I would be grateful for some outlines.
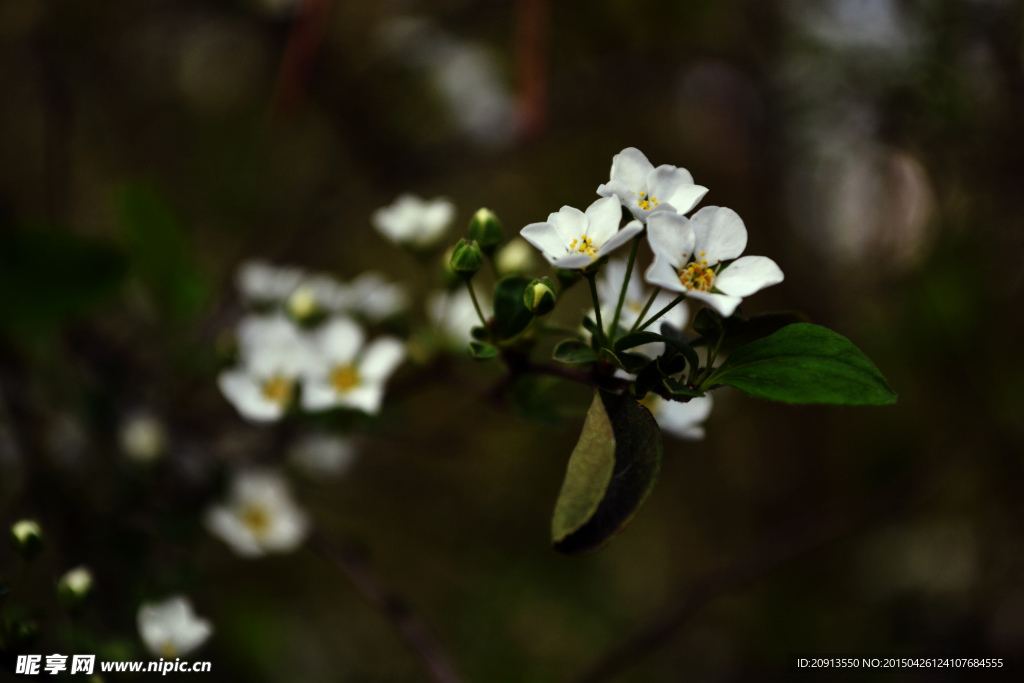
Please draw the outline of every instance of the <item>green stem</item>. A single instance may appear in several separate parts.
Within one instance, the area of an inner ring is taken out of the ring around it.
[[[466,279],[466,285],[472,300],[475,309],[483,327],[489,329],[485,318],[483,314],[470,280]]]
[[[633,241],[628,259],[625,277],[621,287],[611,326],[610,331],[613,339],[616,335],[621,312],[630,280],[639,245],[642,238],[642,233],[636,236]]]
[[[661,291],[661,287],[656,287],[629,331],[631,333],[637,330],[637,328]]]
[[[681,294],[675,298],[675,299],[662,309],[646,322],[638,328],[638,332],[645,329],[672,309],[686,298],[686,294]]]
[[[608,347],[607,341],[602,321],[601,310],[595,281],[596,273],[588,273],[584,275],[588,281],[591,294],[594,303],[599,345],[604,348]]]
[[[720,333],[717,342],[713,348],[709,348],[709,352],[704,374],[703,372],[700,378],[698,384],[701,385],[709,379],[713,371],[713,364],[716,359],[725,335],[723,329]]]

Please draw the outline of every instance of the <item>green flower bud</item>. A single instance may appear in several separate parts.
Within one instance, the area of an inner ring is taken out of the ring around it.
[[[475,240],[468,240],[461,239],[456,245],[450,263],[452,270],[465,279],[470,279],[483,267],[483,253]]]
[[[64,574],[58,582],[57,587],[58,596],[67,609],[72,610],[81,605],[91,592],[93,583],[92,573],[86,567],[77,567]]]
[[[11,528],[11,532],[13,543],[17,551],[21,554],[25,561],[30,561],[36,557],[42,549],[43,545],[43,540],[41,528],[36,521],[27,519],[16,522]]]
[[[546,277],[539,279],[535,279],[528,284],[524,292],[524,303],[526,307],[537,316],[543,316],[550,312],[555,306],[557,299],[556,293],[550,280]]]
[[[442,277],[444,285],[447,289],[452,290],[463,285],[463,280],[452,268],[451,261],[454,254],[455,246],[448,248],[442,256]]]
[[[491,256],[494,252],[504,241],[504,233],[500,222],[495,214],[486,208],[481,208],[474,215],[469,224],[469,238],[476,241],[484,254]]]
[[[314,292],[308,287],[304,286],[300,286],[290,295],[286,302],[285,307],[290,316],[297,322],[302,323],[310,321],[320,316],[323,312]]]

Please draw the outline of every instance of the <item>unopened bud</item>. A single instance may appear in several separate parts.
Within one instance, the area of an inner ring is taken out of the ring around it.
[[[86,567],[77,567],[69,571],[62,576],[57,585],[58,596],[68,609],[73,609],[79,606],[88,596],[92,590],[93,580],[91,572]]]
[[[554,309],[557,300],[557,296],[550,280],[546,277],[534,280],[528,284],[524,292],[524,303],[526,307],[537,316],[542,316],[550,312]]]
[[[317,317],[322,313],[322,309],[313,290],[310,287],[300,286],[288,298],[286,304],[287,313],[295,320],[301,323],[310,321]]]
[[[502,276],[517,274],[529,271],[535,267],[536,261],[534,248],[522,238],[516,238],[511,240],[496,253],[495,264],[498,271]]]
[[[456,245],[450,263],[452,270],[463,278],[468,280],[474,276],[483,266],[483,255],[479,246],[475,240],[468,240],[461,239]]]
[[[500,222],[495,214],[488,209],[482,207],[474,215],[470,222],[469,229],[469,238],[476,241],[484,254],[491,256],[504,240],[504,233]]]
[[[16,522],[11,528],[11,533],[13,542],[16,549],[22,556],[25,561],[29,561],[36,557],[42,549],[43,545],[43,540],[41,528],[36,521],[27,519]]]

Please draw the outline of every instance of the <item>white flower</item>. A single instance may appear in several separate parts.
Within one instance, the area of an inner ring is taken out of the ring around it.
[[[427,299],[426,305],[428,317],[438,331],[454,346],[464,347],[472,338],[470,329],[481,324],[469,293],[464,286],[452,292],[440,291],[432,292]],[[486,317],[490,315],[487,300],[477,290],[477,298]]]
[[[339,310],[361,315],[371,322],[380,322],[408,308],[409,296],[402,285],[390,282],[380,273],[370,271],[361,274],[349,282],[346,288],[344,302]]]
[[[316,477],[328,476],[335,477],[341,476],[355,463],[357,450],[353,440],[327,433],[313,432],[301,436],[294,442],[289,450],[289,460],[310,475]]]
[[[141,412],[130,416],[122,423],[119,435],[119,441],[122,450],[127,457],[138,462],[151,462],[163,455],[167,445],[167,435],[163,423],[158,419],[149,413]]]
[[[70,570],[64,574],[58,582],[58,591],[69,594],[73,597],[78,598],[84,597],[92,589],[93,579],[91,572],[85,566],[81,566]]]
[[[541,251],[552,266],[568,269],[581,269],[591,265],[594,261],[626,243],[644,229],[640,221],[632,221],[620,230],[621,212],[618,201],[614,197],[596,200],[584,213],[570,206],[563,206],[559,212],[550,214],[546,222],[529,224],[521,230],[522,237]]]
[[[241,265],[236,273],[236,285],[243,299],[248,303],[261,304],[279,303],[285,301],[299,285],[304,275],[302,269],[291,267],[277,267],[262,261],[250,261]]]
[[[535,258],[534,253],[527,242],[520,238],[513,238],[496,253],[495,264],[498,272],[503,275],[517,274],[529,271],[535,266]]]
[[[608,261],[602,270],[596,282],[601,306],[602,320],[606,325],[610,325],[614,315],[628,263],[623,258]],[[619,321],[620,327],[629,330],[637,320],[650,296],[650,292],[645,290],[638,268],[634,268],[628,283]],[[659,320],[667,322],[679,329],[685,327],[689,317],[688,308],[684,302],[675,306]],[[644,317],[648,317],[660,311],[674,299],[676,295],[666,292],[660,292]],[[654,356],[660,355],[663,351],[664,343],[651,343],[630,350]],[[594,320],[594,313],[592,309],[589,314]]]
[[[140,636],[149,651],[155,656],[171,659],[188,654],[200,647],[212,633],[212,628],[208,620],[197,617],[189,600],[182,596],[175,596],[158,603],[144,603],[140,606],[137,616],[137,625]]]
[[[652,213],[665,211],[682,214],[691,210],[707,192],[707,188],[694,184],[692,175],[685,169],[665,164],[655,168],[643,153],[630,146],[613,157],[609,183],[598,186],[597,193],[603,197],[615,197],[638,219],[645,222]]]
[[[656,258],[644,276],[648,282],[673,292],[684,293],[690,298],[704,302],[723,316],[731,316],[744,297],[784,280],[783,273],[775,262],[764,256],[741,256],[747,241],[747,233],[743,222],[735,212],[727,208],[705,207],[688,219],[677,214],[659,213],[651,216],[648,222],[648,238]],[[734,259],[728,266],[722,263]]]
[[[302,395],[303,409],[315,411],[336,407],[354,408],[372,414],[379,412],[384,392],[384,384],[406,355],[404,342],[392,337],[381,337],[366,345],[363,329],[349,318],[335,318],[327,323],[314,334],[319,357],[319,363],[308,371]]]
[[[349,300],[347,288],[331,276],[323,274],[311,274],[303,277],[288,297],[285,303],[288,313],[297,320],[302,321],[325,311],[335,311],[341,309]]]
[[[283,316],[249,316],[238,325],[240,364],[235,368],[222,372],[217,379],[222,392],[243,417],[251,421],[264,422],[280,419],[293,402],[300,377],[314,364],[316,359],[309,337]]]
[[[713,404],[711,395],[694,398],[685,403],[676,401],[665,400],[654,394],[649,394],[642,403],[650,410],[662,431],[682,440],[700,440],[704,438],[705,432],[703,424],[710,414]]]
[[[403,194],[391,205],[377,210],[372,217],[373,226],[385,237],[396,244],[422,249],[430,248],[438,243],[443,237],[454,217],[455,207],[451,202],[443,198],[426,201],[412,194]]]
[[[283,477],[273,471],[253,469],[235,473],[227,505],[216,505],[207,511],[204,522],[208,530],[226,542],[238,554],[245,557],[255,557],[268,553],[293,551],[302,543],[310,529],[307,515],[293,502],[286,482]]]

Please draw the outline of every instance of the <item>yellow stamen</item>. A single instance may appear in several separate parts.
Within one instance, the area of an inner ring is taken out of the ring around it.
[[[650,210],[660,204],[656,197],[650,196],[645,193],[640,193],[638,201],[638,206],[645,210]]]
[[[706,267],[706,259],[700,263],[692,262],[679,272],[679,278],[681,283],[687,290],[710,291],[714,283],[716,273],[713,269]]]
[[[291,402],[294,388],[293,382],[289,379],[281,375],[275,375],[264,382],[261,388],[263,396],[268,400],[283,406]]]
[[[160,650],[162,655],[165,659],[174,659],[177,655],[177,651],[173,644],[170,641],[162,643]]]
[[[257,538],[263,537],[269,530],[270,526],[270,516],[264,508],[260,506],[252,504],[248,504],[242,507],[239,517],[243,525]]]
[[[330,382],[332,386],[338,393],[343,394],[350,391],[359,385],[361,380],[356,366],[349,364],[335,366],[330,375]]]
[[[569,246],[569,251],[588,255],[592,258],[597,258],[598,248],[593,245],[591,238],[584,234],[578,239],[574,238]]]

